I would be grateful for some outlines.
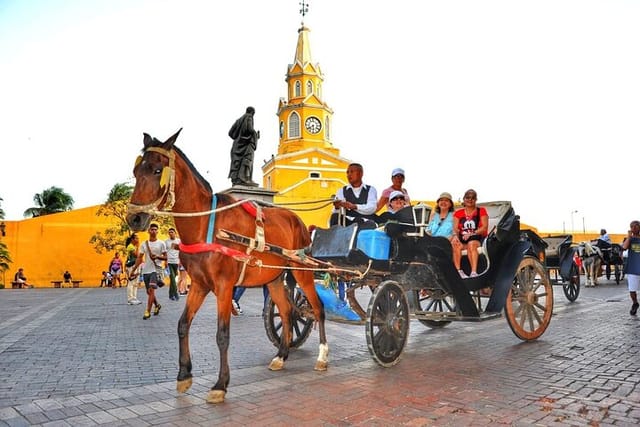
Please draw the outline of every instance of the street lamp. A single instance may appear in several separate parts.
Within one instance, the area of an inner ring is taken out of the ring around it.
[[[574,224],[574,213],[578,213],[578,210],[572,210],[571,213],[571,230],[573,235],[575,231]]]

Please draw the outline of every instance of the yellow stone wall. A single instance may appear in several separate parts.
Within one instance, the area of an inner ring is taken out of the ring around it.
[[[111,225],[108,218],[95,216],[99,206],[85,208],[18,221],[6,221],[6,235],[1,240],[7,245],[12,261],[10,268],[4,275],[5,287],[11,287],[12,280],[19,267],[23,267],[29,283],[39,287],[52,287],[51,280],[61,280],[65,270],[69,270],[74,280],[83,280],[82,286],[98,286],[101,279],[101,272],[107,269],[114,253],[97,254],[89,242],[90,238],[98,231],[103,231]]]

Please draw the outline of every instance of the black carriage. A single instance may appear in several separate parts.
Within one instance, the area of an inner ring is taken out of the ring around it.
[[[621,244],[610,243],[599,239],[591,241],[591,244],[599,248],[602,255],[602,264],[606,278],[610,280],[613,266],[613,273],[616,284],[619,284],[623,277],[624,266],[623,251]]]
[[[400,221],[388,223],[383,230],[361,230],[357,224],[314,230],[311,256],[324,266],[317,276],[316,288],[324,304],[328,319],[365,325],[368,348],[375,361],[385,367],[397,364],[406,343],[411,317],[430,328],[441,328],[454,321],[487,321],[505,316],[512,331],[518,338],[527,341],[536,339],[544,333],[550,322],[553,306],[553,290],[545,267],[536,254],[531,240],[535,233],[521,231],[518,217],[509,202],[482,203],[489,213],[489,234],[480,249],[479,277],[462,279],[453,265],[451,245],[447,239],[428,236],[424,232],[430,209],[423,205],[409,207],[398,213]],[[292,348],[302,345],[311,331],[313,319],[305,297],[294,284],[287,280],[290,296],[295,304]],[[277,307],[268,299],[264,319],[267,335],[276,346],[281,338],[281,324]],[[368,286],[372,293],[366,311],[358,304],[354,291]],[[463,270],[469,272],[468,260],[463,255]]]
[[[572,302],[578,298],[580,291],[580,270],[575,261],[577,248],[573,244],[572,235],[564,234],[544,237],[543,239],[547,246],[544,251],[545,264],[550,277],[551,283],[555,285],[561,285],[564,293],[567,299]]]

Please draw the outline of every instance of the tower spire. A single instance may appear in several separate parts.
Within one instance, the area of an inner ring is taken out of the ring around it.
[[[308,1],[303,0],[299,2],[300,8],[299,12],[302,16],[302,18],[301,25],[304,26],[304,18],[308,12],[309,10],[309,5]]]

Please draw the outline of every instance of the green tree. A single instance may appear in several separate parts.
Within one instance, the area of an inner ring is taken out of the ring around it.
[[[126,239],[132,232],[126,220],[127,212],[127,207],[133,191],[133,187],[126,183],[117,183],[110,191],[106,202],[100,206],[95,215],[114,219],[114,225],[101,232],[97,232],[91,238],[89,243],[93,245],[95,251],[99,254],[106,252],[124,251],[125,247],[124,243]],[[166,217],[155,217],[153,221],[160,225],[161,230],[165,230],[172,226],[172,222],[170,218]]]
[[[74,202],[73,198],[62,189],[58,187],[52,186],[41,193],[35,194],[33,199],[36,206],[25,210],[24,215],[25,218],[36,217],[61,212],[70,211],[73,207]]]

